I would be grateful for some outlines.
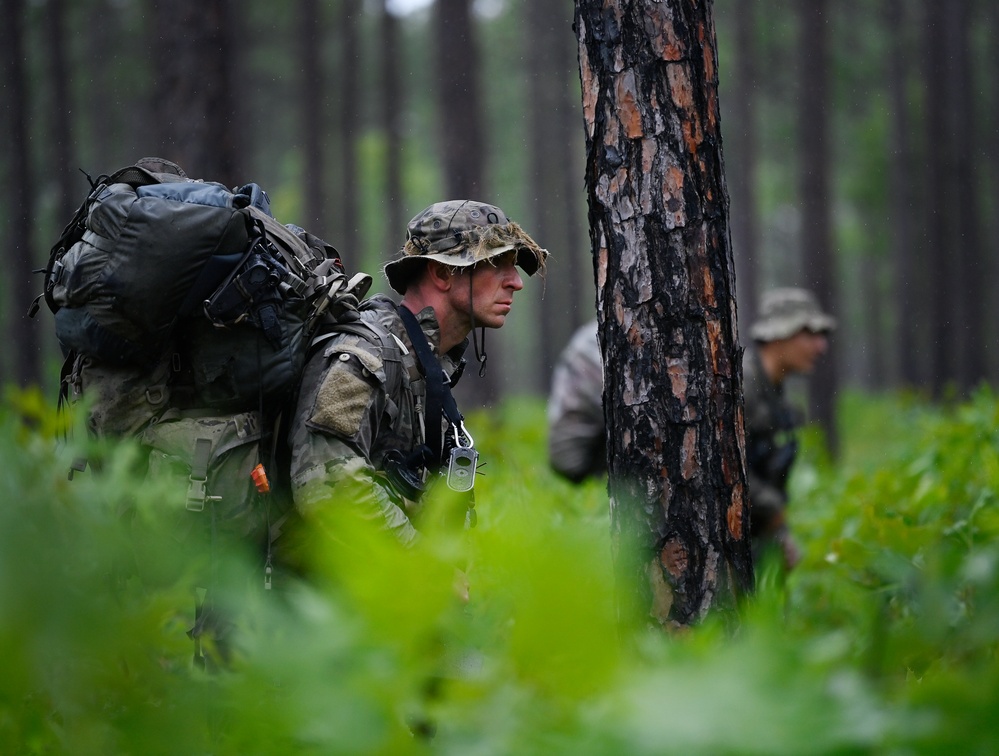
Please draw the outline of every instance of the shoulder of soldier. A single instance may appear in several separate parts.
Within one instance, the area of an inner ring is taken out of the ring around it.
[[[769,394],[766,376],[763,372],[759,356],[754,348],[750,347],[744,351],[743,360],[743,389],[746,423],[750,430],[761,429],[772,424],[770,403],[768,399]]]
[[[578,328],[574,333],[560,355],[559,361],[564,364],[585,362],[601,364],[602,360],[597,330],[597,324],[595,320]]]

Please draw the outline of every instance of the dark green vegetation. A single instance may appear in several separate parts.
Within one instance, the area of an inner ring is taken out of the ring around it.
[[[794,476],[793,525],[807,556],[786,582],[761,568],[759,589],[736,624],[711,620],[677,637],[640,634],[622,641],[615,629],[605,492],[598,482],[575,489],[549,475],[545,464],[543,406],[524,401],[470,420],[488,463],[479,484],[479,525],[463,545],[433,531],[416,551],[404,554],[348,518],[331,513],[330,530],[351,547],[323,548],[311,556],[317,578],[311,587],[284,580],[273,596],[251,591],[246,599],[239,648],[232,670],[211,676],[190,669],[190,583],[204,556],[193,552],[155,484],[139,485],[128,469],[135,453],[128,446],[106,451],[103,475],[65,478],[76,449],[63,447],[47,401],[32,393],[9,397],[0,413],[0,444],[7,466],[0,520],[0,751],[7,753],[336,753],[340,752],[801,754],[818,753],[994,753],[999,750],[997,638],[999,634],[999,399],[984,391],[967,403],[941,411],[911,399],[849,397],[841,406],[844,458],[833,468],[810,441]],[[463,607],[451,591],[453,564],[467,562],[472,600]],[[127,529],[116,511],[128,501],[135,510]],[[433,740],[411,734],[436,727]]]

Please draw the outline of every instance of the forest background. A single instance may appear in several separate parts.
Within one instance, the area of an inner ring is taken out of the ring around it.
[[[997,114],[997,7],[984,1],[718,0],[713,4],[720,49],[721,111],[743,334],[763,289],[792,283],[814,287],[842,323],[827,365],[842,398],[843,456],[832,466],[810,428],[792,482],[792,525],[806,556],[783,586],[764,570],[735,632],[714,616],[693,634],[639,637],[633,648],[614,643],[607,495],[601,481],[573,489],[540,464],[548,372],[571,329],[595,314],[582,173],[583,143],[571,2],[442,0],[398,16],[376,2],[233,3],[222,0],[3,0],[4,102],[0,235],[8,275],[0,282],[8,347],[0,355],[3,382],[43,383],[42,393],[6,391],[0,413],[0,453],[10,461],[0,519],[0,654],[9,662],[0,680],[0,751],[158,753],[168,732],[174,750],[207,751],[206,712],[229,725],[213,752],[427,752],[412,732],[425,716],[438,725],[434,751],[469,753],[993,753],[999,750],[997,636],[999,624],[999,404],[991,390],[969,388],[997,371],[995,300],[984,291],[994,271]],[[133,447],[106,450],[105,475],[64,479],[79,448],[63,444],[54,402],[59,356],[44,309],[35,323],[22,316],[42,285],[35,269],[88,186],[79,169],[97,176],[152,153],[176,159],[197,177],[265,185],[282,220],[307,226],[338,246],[351,269],[375,271],[399,248],[407,218],[442,196],[477,196],[499,204],[553,252],[545,288],[530,281],[507,327],[490,339],[490,383],[475,397],[502,409],[470,417],[490,464],[471,546],[473,600],[466,610],[425,580],[454,557],[447,542],[408,557],[388,549],[358,569],[329,548],[331,585],[294,587],[287,606],[258,608],[237,676],[200,677],[189,670],[187,573],[195,561],[161,505],[167,490],[130,476]],[[444,684],[430,685],[443,641],[484,652]],[[145,583],[108,587],[108,577],[139,550],[149,568]],[[127,535],[113,511],[122,499],[134,499],[142,517]],[[969,400],[937,407],[921,399],[956,395]],[[917,390],[873,398],[864,393],[902,387]]]
[[[277,217],[306,227],[338,247],[349,269],[375,272],[401,247],[406,220],[431,202],[450,197],[475,197],[499,204],[553,253],[545,284],[530,282],[504,330],[489,338],[490,369],[483,380],[464,382],[465,403],[493,404],[506,395],[546,393],[553,361],[574,328],[595,315],[593,269],[586,228],[583,137],[572,1],[454,0],[409,4],[378,0],[300,0],[278,13],[264,1],[4,0],[5,74],[0,231],[8,273],[0,283],[8,347],[0,356],[0,378],[54,385],[59,357],[46,311],[33,322],[23,315],[39,292],[46,252],[88,189],[82,170],[94,177],[154,153],[178,161],[191,175],[234,185],[254,180],[269,191]],[[950,388],[962,394],[999,371],[999,301],[985,290],[997,272],[995,204],[999,147],[999,92],[991,84],[999,67],[999,7],[983,0],[847,0],[716,0],[714,7],[719,49],[722,122],[741,333],[747,334],[761,291],[784,284],[810,286],[842,322],[821,375],[816,412],[841,388],[915,388],[937,398]]]

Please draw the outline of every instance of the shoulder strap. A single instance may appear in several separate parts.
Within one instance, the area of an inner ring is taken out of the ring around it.
[[[442,416],[446,416],[448,420],[455,428],[462,427],[463,420],[449,387],[449,382],[432,350],[422,329],[413,313],[402,304],[397,308],[414,348],[421,373],[425,378],[427,386],[426,417],[426,443],[435,456],[437,468],[443,463],[444,446],[441,434]]]

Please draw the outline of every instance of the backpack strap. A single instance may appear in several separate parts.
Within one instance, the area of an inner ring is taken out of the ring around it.
[[[435,457],[434,465],[438,470],[444,462],[444,445],[441,432],[442,418],[446,417],[450,425],[455,428],[456,433],[463,428],[463,418],[450,390],[450,381],[444,372],[414,314],[405,305],[398,305],[397,310],[405,326],[417,356],[420,370],[426,381],[427,390],[426,413],[426,443]]]

